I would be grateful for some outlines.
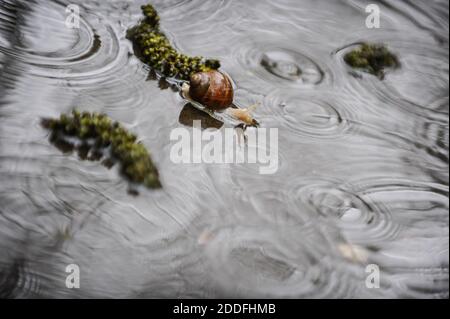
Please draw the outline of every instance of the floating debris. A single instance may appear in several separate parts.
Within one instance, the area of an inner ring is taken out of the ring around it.
[[[344,243],[341,243],[337,245],[338,250],[342,255],[342,256],[351,261],[357,263],[367,263],[369,258],[369,253],[365,248],[361,246]]]
[[[142,61],[166,77],[175,78],[182,80],[188,81],[191,75],[198,72],[202,72],[219,69],[220,65],[220,61],[212,59],[205,59],[199,56],[191,57],[178,52],[173,48],[163,32],[160,31],[159,21],[159,17],[156,11],[151,4],[141,6],[145,18],[136,26],[127,31],[127,38],[134,43],[137,52]]]
[[[384,76],[384,68],[398,68],[400,65],[397,56],[390,52],[384,45],[380,44],[372,44],[364,43],[357,48],[347,53],[344,57],[345,62],[351,67],[360,69],[364,71],[377,76],[382,79]]]
[[[42,119],[42,126],[52,131],[50,139],[52,143],[64,151],[71,151],[76,148],[81,159],[99,160],[106,157],[103,162],[105,166],[111,166],[118,161],[121,165],[120,172],[132,182],[142,184],[149,188],[160,188],[161,184],[159,180],[158,173],[145,146],[141,142],[137,142],[137,138],[135,134],[130,133],[117,122],[113,122],[110,118],[103,114],[84,112],[74,110],[71,115],[62,114],[59,119]]]

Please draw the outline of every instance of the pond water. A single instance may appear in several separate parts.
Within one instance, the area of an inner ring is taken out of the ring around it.
[[[254,115],[264,128],[279,128],[279,170],[273,175],[261,175],[252,164],[174,164],[170,158],[170,131],[184,126],[193,112],[179,94],[148,78],[149,70],[134,54],[125,32],[142,18],[140,6],[147,1],[55,0],[0,0],[0,296],[19,298],[44,297],[102,297],[123,298],[184,297],[391,298],[441,298],[449,296],[449,102],[448,1],[374,1],[381,9],[381,29],[368,29],[365,24],[367,0],[322,1],[310,0],[250,1],[152,0],[161,17],[161,27],[180,52],[221,59],[222,67],[234,80],[236,104],[245,105],[261,102]],[[103,112],[133,131],[150,150],[164,186],[159,190],[141,190],[138,196],[128,194],[128,183],[114,169],[61,152],[48,141],[49,134],[40,126],[40,120],[74,109]],[[383,42],[400,57],[401,69],[388,71],[384,80],[348,69],[342,57],[351,46],[362,41]],[[79,30],[65,27],[66,5],[79,4],[81,18]],[[74,263],[80,267],[80,289],[66,288],[66,266]],[[379,289],[365,283],[374,263],[379,269]]]

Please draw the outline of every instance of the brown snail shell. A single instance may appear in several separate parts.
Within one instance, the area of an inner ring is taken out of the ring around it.
[[[227,108],[233,103],[233,87],[230,79],[227,75],[215,70],[196,73],[191,76],[190,81],[189,94],[192,99],[213,110],[222,110]]]

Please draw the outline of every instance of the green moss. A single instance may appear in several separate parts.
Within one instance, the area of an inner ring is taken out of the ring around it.
[[[178,52],[173,48],[163,32],[161,32],[159,25],[159,17],[152,5],[148,4],[141,7],[145,18],[139,24],[128,31],[127,36],[133,43],[138,51],[137,53],[141,60],[165,76],[176,78],[187,81],[193,73],[220,68],[220,61],[211,59],[205,59],[199,56],[191,57]]]
[[[344,56],[345,61],[350,67],[361,69],[367,72],[382,78],[384,75],[384,68],[396,68],[400,65],[397,57],[387,49],[384,45],[378,44],[370,44],[364,43],[359,47],[351,51]]]
[[[106,152],[103,151],[110,147],[110,154],[104,163],[113,163],[119,161],[123,175],[133,182],[143,184],[150,188],[161,188],[157,170],[153,164],[150,156],[144,145],[137,141],[137,136],[129,132],[118,123],[113,121],[103,114],[73,111],[71,115],[62,114],[59,119],[44,119],[41,124],[46,128],[52,131],[51,142],[57,144],[61,148],[69,151],[73,148],[77,148],[80,157],[85,158],[87,154],[91,154],[90,159],[100,160]],[[77,138],[81,143],[71,143],[70,138]]]

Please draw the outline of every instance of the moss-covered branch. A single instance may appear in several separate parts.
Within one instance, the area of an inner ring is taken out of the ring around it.
[[[178,52],[172,47],[169,41],[159,27],[159,16],[151,4],[142,6],[142,10],[145,17],[139,24],[128,31],[127,36],[134,44],[138,55],[142,61],[165,76],[176,78],[183,80],[188,80],[193,73],[220,68],[220,64],[218,60],[209,59],[205,59],[201,57],[191,57]]]
[[[361,69],[367,72],[377,76],[381,78],[384,76],[384,68],[396,68],[400,66],[400,64],[397,57],[387,49],[384,45],[378,44],[372,44],[364,43],[357,48],[347,53],[344,57],[345,62],[351,67]]]
[[[117,122],[113,122],[110,118],[103,114],[73,111],[70,115],[62,114],[59,119],[44,119],[41,124],[46,128],[52,131],[51,139],[53,143],[61,142],[73,148],[78,148],[78,151],[85,154],[90,153],[97,154],[92,158],[100,159],[106,154],[105,150],[110,150],[108,159],[110,163],[119,162],[121,166],[120,170],[124,176],[132,182],[143,184],[150,188],[161,188],[157,170],[153,164],[149,154],[144,145],[137,141],[136,135],[130,133]],[[81,143],[70,142],[72,137]]]

